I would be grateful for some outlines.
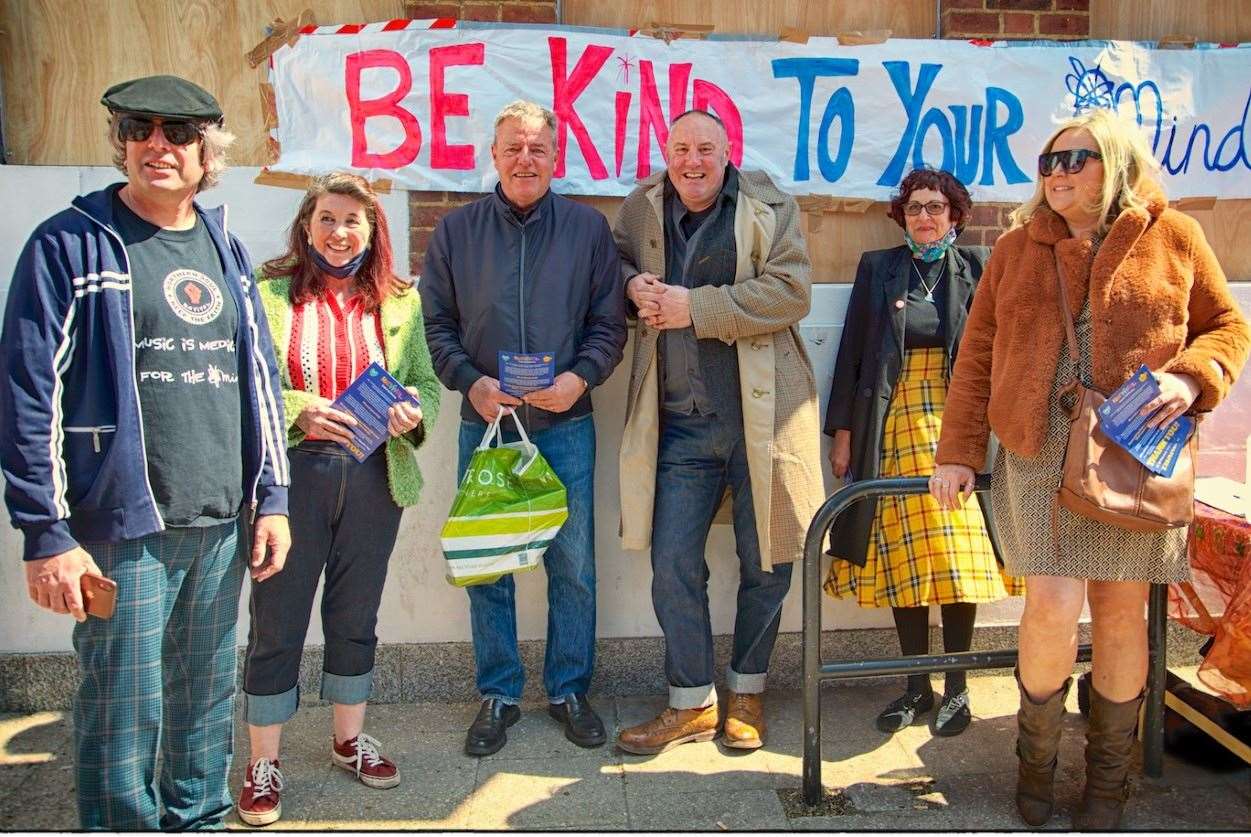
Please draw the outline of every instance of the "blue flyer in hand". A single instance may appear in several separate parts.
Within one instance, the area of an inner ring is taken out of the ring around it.
[[[1124,448],[1137,460],[1154,473],[1167,477],[1171,476],[1181,451],[1195,430],[1195,420],[1183,415],[1163,427],[1146,427],[1147,417],[1138,414],[1142,407],[1161,393],[1158,383],[1146,365],[1142,365],[1127,382],[1113,392],[1097,410],[1100,426],[1108,437]]]
[[[527,354],[499,351],[498,358],[500,388],[505,392],[516,397],[520,397],[530,392],[547,388],[553,384],[555,375],[555,360],[554,353]]]
[[[355,417],[359,425],[352,429],[353,443],[343,445],[358,462],[363,462],[389,437],[388,422],[389,407],[403,401],[420,407],[420,400],[407,391],[403,385],[380,365],[375,362],[365,369],[333,403],[333,407]]]

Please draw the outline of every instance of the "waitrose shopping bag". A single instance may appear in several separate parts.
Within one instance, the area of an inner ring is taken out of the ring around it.
[[[518,442],[503,444],[500,426],[504,413],[503,409],[487,429],[468,466],[440,536],[446,561],[448,582],[461,587],[492,582],[507,573],[534,569],[568,517],[566,488],[527,435],[515,413],[510,412],[521,438]]]

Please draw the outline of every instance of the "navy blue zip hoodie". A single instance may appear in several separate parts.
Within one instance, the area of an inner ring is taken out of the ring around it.
[[[113,224],[112,196],[122,183],[75,199],[71,207],[49,218],[34,231],[20,256],[8,294],[0,346],[0,466],[6,481],[5,499],[13,525],[23,531],[25,561],[57,555],[82,543],[123,541],[142,537],[165,529],[149,484],[134,362],[135,343],[129,258]],[[237,342],[241,354],[240,391],[244,431],[244,494],[251,516],[287,513],[288,464],[281,392],[271,341],[252,276],[251,260],[241,242],[226,231],[226,208],[207,209],[194,205],[220,257],[227,286],[240,312]]]

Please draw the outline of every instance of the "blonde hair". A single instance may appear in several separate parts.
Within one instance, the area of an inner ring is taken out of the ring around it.
[[[229,147],[236,139],[235,135],[227,131],[217,123],[200,121],[199,125],[202,132],[200,154],[200,162],[204,169],[204,176],[198,185],[197,192],[202,192],[218,184],[222,175],[228,166],[227,151]],[[108,138],[113,151],[112,163],[124,174],[128,174],[125,167],[126,145],[119,135],[118,128],[121,118],[130,114],[120,112],[111,112],[108,128]]]
[[[1062,122],[1045,143],[1040,154],[1050,153],[1055,142],[1066,131],[1079,129],[1087,131],[1093,138],[1101,156],[1104,175],[1099,203],[1087,208],[1100,219],[1095,234],[1104,234],[1118,215],[1128,208],[1145,208],[1144,187],[1147,183],[1159,184],[1157,175],[1159,167],[1141,130],[1136,124],[1107,109],[1096,109]],[[1044,179],[1039,175],[1033,195],[1010,214],[1011,228],[1025,225],[1046,202]]]
[[[553,139],[556,135],[557,127],[556,116],[552,111],[536,103],[524,100],[515,100],[504,107],[494,119],[494,133],[498,133],[499,126],[507,119],[514,118],[524,122],[539,122],[545,125],[552,133]]]

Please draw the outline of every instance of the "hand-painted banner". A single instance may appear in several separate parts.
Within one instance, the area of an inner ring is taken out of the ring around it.
[[[867,46],[842,46],[833,38],[813,38],[804,44],[745,39],[675,40],[671,44],[638,34],[581,28],[455,24],[445,21],[394,21],[385,23],[311,29],[271,59],[281,153],[274,170],[306,174],[344,168],[409,189],[483,192],[496,182],[489,151],[495,115],[514,98],[530,99],[553,109],[560,120],[555,189],[568,194],[621,195],[664,164],[662,151],[671,118],[691,107],[715,111],[729,128],[734,162],[768,173],[791,193],[884,199],[906,171],[923,164],[952,170],[980,200],[1019,201],[1031,193],[1038,151],[1058,120],[1091,107],[1116,108],[1140,124],[1160,161],[1169,196],[1251,197],[1251,152],[1247,136],[1251,89],[1251,46],[1162,51],[1137,42],[1031,42],[1027,44],[898,39]]]

